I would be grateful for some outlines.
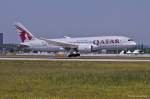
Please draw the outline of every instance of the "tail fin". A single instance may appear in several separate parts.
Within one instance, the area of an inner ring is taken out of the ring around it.
[[[15,23],[15,25],[16,29],[19,34],[20,38],[22,42],[33,40],[35,38],[31,33],[31,32],[26,29],[21,23]]]

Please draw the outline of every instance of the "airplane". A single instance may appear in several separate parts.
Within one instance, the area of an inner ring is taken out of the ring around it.
[[[132,53],[135,55],[139,55],[140,54],[140,50],[138,48],[136,51],[135,49]]]
[[[28,47],[29,49],[38,50],[58,51],[63,51],[68,52],[65,54],[69,57],[73,57],[80,56],[80,52],[84,51],[85,52],[92,52],[96,50],[105,49],[123,49],[132,48],[136,46],[136,42],[132,39],[128,37],[122,36],[105,36],[87,37],[81,37],[73,38],[66,36],[63,38],[53,39],[41,38],[37,38],[28,30],[20,23],[15,23],[15,25],[17,32],[18,32],[22,42],[21,41],[20,46]]]

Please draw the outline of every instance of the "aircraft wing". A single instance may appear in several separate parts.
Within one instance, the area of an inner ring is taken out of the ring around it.
[[[43,40],[49,43],[49,44],[53,44],[57,46],[61,46],[65,48],[78,48],[78,45],[76,45],[69,43],[56,41],[44,38],[40,38]]]

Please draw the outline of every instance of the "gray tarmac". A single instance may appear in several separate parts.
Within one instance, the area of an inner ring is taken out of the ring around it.
[[[92,55],[94,54],[90,55],[86,54],[84,55],[83,55],[79,57],[74,57],[70,58],[65,56],[52,56],[46,55],[48,56],[44,55],[3,55],[5,56],[1,55],[0,57],[0,60],[26,60],[41,61],[103,61],[118,62],[116,61],[123,62],[150,62],[150,54],[148,55]]]
[[[40,61],[95,61],[108,62],[106,61],[111,62],[150,62],[150,59],[113,59],[115,58],[111,59],[110,58],[108,59],[89,59],[85,58],[87,59],[75,58],[65,58],[67,59],[60,58],[56,59],[52,58],[13,58],[7,57],[9,58],[3,57],[5,58],[0,58],[0,60],[8,60],[6,61],[11,60],[25,60]]]

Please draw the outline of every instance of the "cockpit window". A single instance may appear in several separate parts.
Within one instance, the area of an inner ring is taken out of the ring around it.
[[[133,39],[128,39],[128,41],[133,41]]]

